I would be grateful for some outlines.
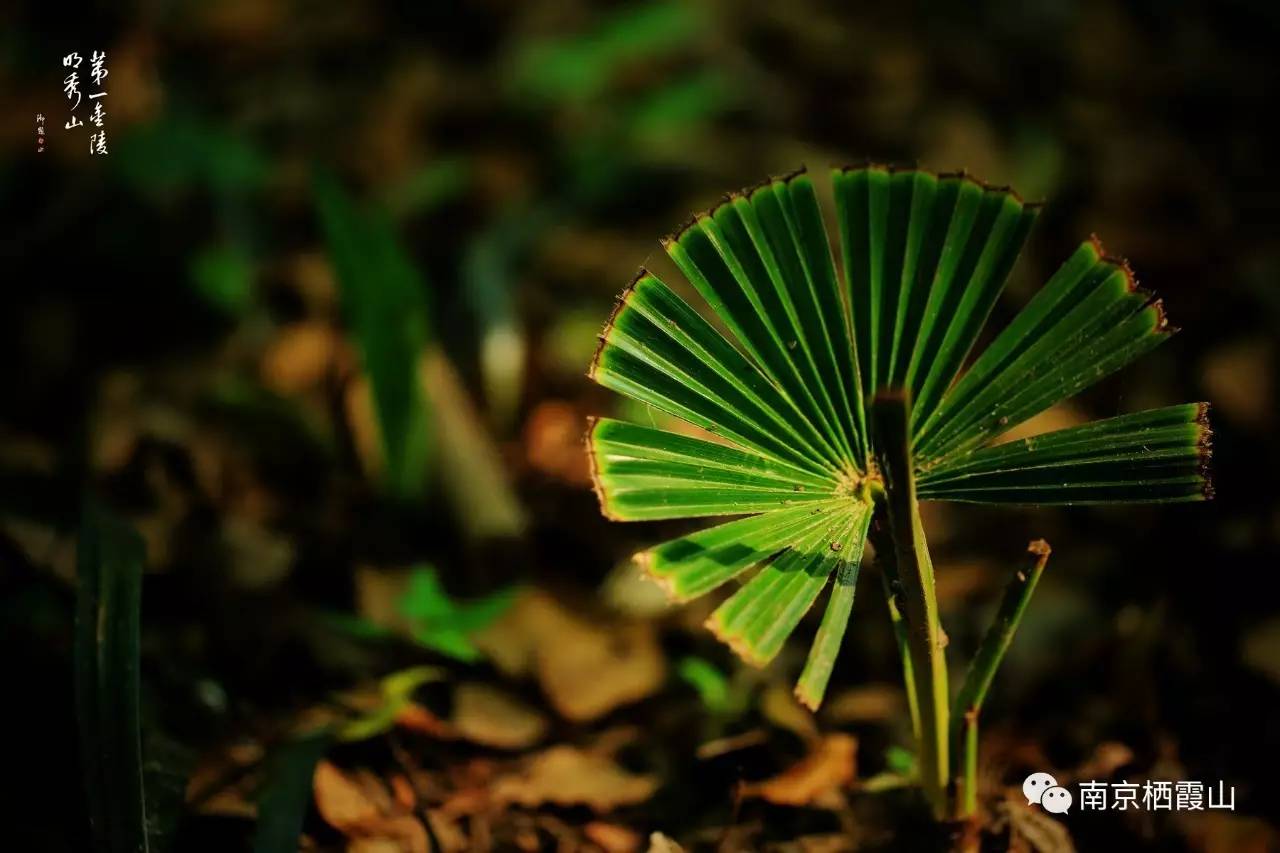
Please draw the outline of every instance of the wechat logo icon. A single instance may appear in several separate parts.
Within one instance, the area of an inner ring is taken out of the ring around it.
[[[1072,792],[1058,785],[1057,780],[1050,774],[1042,772],[1030,774],[1024,781],[1022,790],[1028,804],[1038,804],[1046,811],[1057,814],[1064,814],[1068,812],[1073,802]]]

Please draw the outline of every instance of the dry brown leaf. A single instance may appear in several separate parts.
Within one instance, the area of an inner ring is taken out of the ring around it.
[[[791,841],[773,845],[768,848],[773,853],[845,853],[858,849],[854,839],[842,833],[800,836]]]
[[[395,773],[390,780],[393,797],[397,807],[405,811],[412,811],[416,805],[417,795],[408,777],[401,773]]]
[[[362,373],[353,376],[345,387],[344,406],[352,441],[365,476],[373,482],[380,481],[385,466],[384,453],[372,396],[372,386],[367,376]]]
[[[453,712],[449,719],[442,719],[427,708],[414,703],[408,704],[396,714],[396,724],[400,727],[433,738],[445,740],[463,740],[498,749],[520,750],[534,745],[544,737],[549,722],[543,714],[499,688],[487,684],[470,682],[458,685],[453,691]]]
[[[426,707],[414,703],[410,703],[397,712],[395,722],[397,726],[431,738],[446,740],[452,740],[457,738],[458,734],[452,723],[437,716]]]
[[[1051,815],[1036,807],[1029,807],[1023,798],[1018,795],[1022,792],[1010,790],[1002,807],[1009,820],[1011,832],[1010,845],[1020,840],[1039,853],[1075,853],[1074,845],[1064,824]]]
[[[716,739],[700,744],[696,750],[695,755],[700,760],[709,760],[743,749],[767,743],[769,735],[764,729],[756,728],[737,734]]]
[[[630,622],[594,623],[570,612],[545,592],[527,589],[499,621],[472,639],[500,669],[513,677],[534,671],[552,706],[565,718],[579,722],[592,721],[623,705],[643,699],[658,690],[666,677],[666,665],[652,624]]]
[[[500,538],[519,535],[527,523],[527,513],[513,490],[506,466],[485,421],[453,364],[438,347],[424,353],[419,373],[430,407],[437,447],[434,459],[440,470],[440,478],[458,524],[473,539]]]
[[[901,688],[890,683],[869,683],[860,686],[843,690],[827,700],[822,708],[823,716],[828,722],[838,724],[878,722],[899,718],[905,705],[905,698]]]
[[[427,853],[429,849],[428,835],[418,819],[398,805],[379,778],[368,771],[344,772],[327,760],[323,760],[317,765],[313,781],[313,789],[318,812],[326,822],[351,840],[347,850],[374,851],[389,850],[398,853]]]
[[[1280,848],[1280,834],[1264,820],[1257,817],[1221,812],[1187,812],[1176,815],[1176,819],[1192,848],[1203,853],[1270,853]]]
[[[532,808],[548,803],[564,806],[586,805],[598,813],[606,813],[620,806],[631,805],[648,800],[658,788],[657,777],[630,773],[605,756],[562,744],[532,756],[519,770],[495,780],[491,791],[494,801],[504,804],[515,804]]]
[[[1258,429],[1266,426],[1274,416],[1275,408],[1272,395],[1274,384],[1272,366],[1274,362],[1272,346],[1263,340],[1240,340],[1218,349],[1205,359],[1202,369],[1202,384],[1208,391],[1206,398],[1212,400],[1217,412],[1249,428]]]
[[[590,483],[589,465],[583,442],[586,419],[584,414],[565,401],[548,400],[538,404],[531,413],[524,427],[524,444],[527,462],[533,469],[573,484],[586,486]]]
[[[366,836],[358,836],[351,839],[348,845],[348,853],[429,853],[430,849],[429,838],[423,825],[416,817],[406,814],[384,819]]]
[[[490,849],[485,845],[472,845],[467,833],[448,815],[437,809],[427,811],[427,818],[430,822],[432,832],[439,843],[440,853],[462,853],[475,849]]]
[[[659,689],[665,678],[666,666],[653,626],[646,623],[624,624],[611,628],[593,626],[574,620],[559,637],[539,648],[537,669],[539,680],[556,710],[568,719],[582,723],[596,719],[619,707],[642,699]]]
[[[534,745],[544,737],[549,723],[541,713],[496,687],[480,683],[462,683],[454,690],[452,725],[460,737],[479,744],[496,748],[518,750]]]
[[[598,821],[592,821],[583,826],[582,830],[587,839],[600,847],[607,853],[631,853],[640,849],[643,838],[636,832],[624,826]]]
[[[1134,758],[1133,750],[1125,744],[1115,741],[1106,741],[1096,746],[1089,758],[1074,770],[1074,776],[1079,779],[1108,779],[1121,767],[1130,763]]]
[[[318,812],[327,823],[344,834],[362,832],[380,820],[382,815],[377,795],[353,776],[348,775],[325,759],[317,764],[313,780],[313,790]]]
[[[743,796],[757,797],[778,805],[803,806],[818,803],[854,780],[856,769],[855,760],[857,744],[856,738],[848,734],[837,733],[824,736],[807,757],[783,773],[758,783],[743,785]]]
[[[296,322],[278,331],[268,349],[263,354],[260,366],[261,377],[265,386],[279,393],[288,395],[307,392],[319,386],[334,367],[342,342],[340,335],[327,321],[313,321]]]

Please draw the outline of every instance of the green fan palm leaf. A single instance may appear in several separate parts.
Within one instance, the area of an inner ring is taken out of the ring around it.
[[[623,293],[604,331],[588,375],[603,385],[672,415],[700,431],[699,437],[606,419],[592,420],[588,436],[594,483],[605,515],[627,521],[716,516],[743,516],[656,546],[638,556],[649,573],[677,600],[688,600],[756,570],[709,618],[710,629],[752,664],[771,661],[829,584],[829,600],[796,692],[811,708],[819,705],[850,616],[858,568],[872,518],[886,489],[870,418],[870,400],[890,392],[912,402],[904,424],[915,499],[1034,504],[1189,501],[1207,498],[1209,431],[1204,403],[1167,407],[997,445],[1000,435],[1112,373],[1171,336],[1161,303],[1137,285],[1127,265],[1107,256],[1095,238],[1084,243],[985,351],[970,358],[1039,210],[1008,189],[989,187],[968,176],[870,166],[833,171],[838,248],[833,252],[812,179],[802,170],[731,195],[662,243],[728,335],[645,269]]]

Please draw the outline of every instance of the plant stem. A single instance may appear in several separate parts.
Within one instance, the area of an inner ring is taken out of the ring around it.
[[[871,405],[872,430],[880,472],[884,478],[888,524],[902,595],[907,641],[919,705],[920,727],[920,779],[937,819],[947,816],[947,788],[950,777],[949,722],[950,711],[943,635],[938,616],[933,569],[918,511],[911,454],[909,405],[904,391],[879,392]]]
[[[1043,539],[1029,543],[1028,552],[1031,556],[1031,567],[1018,571],[1008,583],[995,618],[985,634],[956,698],[954,711],[957,727],[953,741],[954,748],[963,754],[955,756],[955,761],[963,776],[959,777],[958,817],[971,819],[977,811],[977,793],[976,786],[979,718],[983,702],[1047,562],[1051,549]]]
[[[903,672],[903,681],[911,719],[913,735],[918,743],[921,735],[919,704],[907,636],[907,627],[900,605],[898,573],[891,538],[882,530],[873,527],[871,538],[876,550],[876,556],[891,623],[897,643]]]

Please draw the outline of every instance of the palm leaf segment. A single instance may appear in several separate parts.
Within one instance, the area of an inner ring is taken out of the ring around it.
[[[1127,265],[1108,257],[1095,239],[1083,244],[964,374],[957,378],[1021,248],[1038,209],[1007,189],[989,187],[967,176],[867,167],[835,170],[834,187],[844,275],[838,275],[811,178],[802,171],[732,195],[663,242],[667,251],[731,336],[733,342],[650,272],[643,270],[619,298],[590,369],[592,379],[713,434],[709,440],[610,419],[593,420],[588,439],[596,489],[605,515],[617,521],[746,515],[660,545],[639,556],[649,573],[679,601],[701,595],[763,563],[763,568],[714,611],[708,626],[747,660],[761,665],[775,656],[833,575],[830,601],[796,692],[810,707],[819,704],[848,621],[878,480],[865,405],[878,389],[905,388],[913,401],[911,429],[918,493],[922,499],[1031,504],[1191,501],[1208,496],[1206,405],[1190,404],[1143,412],[991,446],[998,436],[1135,359],[1171,335],[1160,301],[1137,285]]]

